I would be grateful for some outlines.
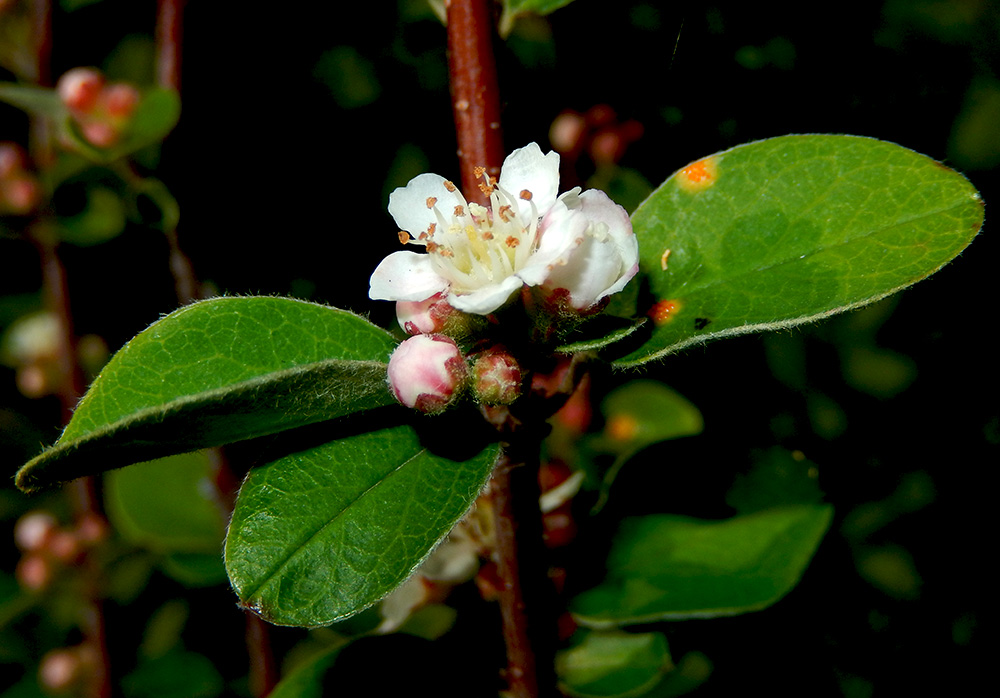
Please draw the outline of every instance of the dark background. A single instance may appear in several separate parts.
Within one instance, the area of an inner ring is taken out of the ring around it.
[[[725,489],[759,452],[776,445],[801,452],[818,465],[821,485],[838,512],[833,526],[800,586],[773,609],[737,618],[674,624],[665,628],[675,657],[699,650],[715,665],[712,677],[695,695],[722,696],[753,690],[780,696],[872,696],[979,692],[996,626],[986,611],[991,582],[985,562],[995,550],[992,513],[1000,427],[994,321],[996,249],[988,209],[985,231],[962,256],[931,279],[872,309],[780,335],[737,338],[688,350],[648,370],[699,405],[708,426],[701,437],[652,449],[623,472],[614,494],[620,511],[726,515]],[[180,240],[201,279],[227,294],[292,294],[369,314],[384,326],[392,322],[391,305],[367,300],[367,278],[380,259],[397,247],[396,230],[385,209],[387,193],[421,171],[457,176],[442,28],[420,2],[296,3],[251,10],[246,4],[191,2],[185,20],[182,122],[163,147],[159,172],[182,204]],[[717,2],[662,3],[579,0],[544,20],[522,24],[508,43],[497,47],[508,151],[534,140],[546,147],[549,127],[558,113],[606,104],[644,129],[620,162],[656,184],[693,159],[751,140],[791,133],[849,133],[891,140],[963,170],[990,203],[998,198],[1000,9],[995,2],[895,0],[828,4]],[[101,334],[113,349],[176,305],[162,238],[138,224],[104,246],[65,249],[78,331]],[[104,65],[124,35],[151,35],[154,3],[106,0],[56,17],[54,74],[78,65]],[[0,240],[0,292],[31,293],[40,284],[30,246]],[[481,666],[491,694],[497,660],[492,638],[473,642],[478,660],[470,664],[451,654],[470,644],[452,638],[428,654],[426,673]],[[56,433],[53,405],[29,403],[5,386],[0,395],[44,434]],[[25,125],[16,112],[0,110],[0,137],[18,139]],[[891,367],[903,376],[873,385],[865,370],[881,375]],[[223,590],[204,601],[206,609],[233,603]],[[495,633],[493,628],[464,623],[455,632]],[[576,174],[586,180],[593,167],[583,159]]]

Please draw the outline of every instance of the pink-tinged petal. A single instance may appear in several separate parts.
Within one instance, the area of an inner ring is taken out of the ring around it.
[[[569,292],[572,305],[581,310],[588,308],[603,298],[622,289],[638,272],[638,247],[628,216],[622,208],[613,202],[601,191],[589,190],[578,196],[576,212],[588,221],[588,231],[582,244],[565,259],[565,263],[553,268],[550,275],[544,282],[544,286],[551,289],[564,289]]]
[[[521,288],[523,282],[516,276],[510,276],[503,279],[498,283],[489,285],[474,291],[461,294],[449,294],[448,301],[452,306],[463,312],[480,315],[486,315],[495,311],[505,304],[515,292]]]
[[[449,284],[434,271],[429,255],[406,251],[398,251],[384,258],[371,276],[369,297],[374,300],[419,301],[424,300],[447,289]]]
[[[544,155],[537,143],[531,143],[512,152],[505,160],[501,169],[499,184],[502,189],[512,195],[519,204],[519,212],[523,220],[529,220],[532,211],[532,202],[538,215],[543,215],[555,203],[558,191],[559,177],[559,156],[554,150]],[[530,202],[522,197],[522,192],[530,192]]]
[[[554,268],[566,264],[577,247],[584,241],[588,220],[578,212],[567,208],[558,201],[541,222],[541,232],[538,248],[516,274],[529,286],[540,285],[547,279]]]
[[[638,259],[638,249],[637,240],[633,232],[631,221],[625,209],[611,200],[602,190],[588,190],[579,195],[580,205],[580,210],[589,221],[607,224],[607,232],[617,247],[627,265],[632,266]]]
[[[432,224],[438,221],[432,207],[437,204],[442,212],[450,212],[458,202],[454,193],[447,190],[444,184],[446,180],[440,175],[425,173],[414,178],[404,187],[395,189],[390,195],[388,209],[399,228],[408,232],[416,238]]]

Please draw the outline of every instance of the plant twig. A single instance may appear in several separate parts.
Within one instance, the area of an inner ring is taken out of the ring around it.
[[[540,628],[547,630],[537,614],[546,604],[539,603],[547,580],[532,542],[541,547],[541,515],[538,505],[537,459],[539,443],[534,434],[512,433],[512,449],[506,450],[494,472],[489,488],[496,528],[495,560],[501,580],[500,603],[507,662],[508,695],[514,698],[536,698],[553,690],[554,682],[551,652],[538,652],[543,647],[552,650],[544,640],[550,633],[536,631]],[[500,102],[496,66],[492,48],[494,29],[493,4],[487,0],[446,0],[448,31],[448,57],[453,113],[456,126],[462,190],[467,200],[487,203],[476,168],[484,168],[491,178],[498,178],[504,153],[500,122]]]
[[[453,111],[456,127],[461,176],[461,187],[467,200],[487,204],[486,196],[479,188],[475,168],[484,166],[490,177],[498,177],[504,153],[500,122],[500,103],[495,60],[492,49],[494,26],[491,1],[485,0],[452,0],[446,3],[448,28],[448,58]]]

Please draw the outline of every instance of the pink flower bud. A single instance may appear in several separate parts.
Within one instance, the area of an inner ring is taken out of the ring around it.
[[[93,110],[97,103],[104,84],[104,78],[98,70],[84,67],[71,69],[59,79],[56,88],[58,94],[63,103],[70,109],[76,112],[86,114]]]
[[[138,90],[131,85],[123,83],[116,83],[105,87],[103,97],[108,115],[117,119],[128,119],[132,114],[140,99]]]
[[[14,526],[14,539],[17,546],[24,552],[37,551],[44,547],[55,532],[58,525],[52,514],[42,511],[33,511],[21,517]]]
[[[411,335],[435,333],[441,331],[449,316],[457,312],[446,300],[443,293],[439,293],[421,301],[397,301],[396,307],[397,319],[401,328]]]
[[[465,385],[468,371],[463,355],[454,340],[447,336],[435,334],[422,334],[407,339],[398,346],[390,358],[388,366],[389,382],[395,396],[402,404],[428,414],[440,413],[460,395]]]
[[[521,369],[515,358],[502,347],[498,346],[478,356],[472,367],[473,387],[477,400],[488,405],[510,405],[520,396],[523,377]]]

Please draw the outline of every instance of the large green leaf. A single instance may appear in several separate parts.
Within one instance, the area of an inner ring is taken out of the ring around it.
[[[618,534],[608,559],[608,575],[604,583],[574,598],[569,609],[581,624],[598,628],[658,621],[731,615],[758,610],[778,601],[796,585],[829,525],[833,509],[827,505],[796,505],[775,508],[722,521],[707,521],[672,515],[656,515],[627,520]]]
[[[872,302],[930,275],[956,256],[975,237],[983,222],[983,201],[967,179],[930,158],[890,143],[853,136],[803,135],[781,137],[740,146],[705,158],[675,173],[641,205],[632,218],[640,249],[640,261],[650,296],[639,310],[653,319],[654,332],[644,344],[616,362],[620,365],[636,365],[716,337],[794,325]]]
[[[17,475],[17,485],[27,492],[69,479],[151,459],[268,434],[392,403],[393,399],[386,385],[384,363],[397,342],[386,332],[350,312],[284,298],[220,298],[190,305],[170,314],[141,333],[116,354],[91,386],[56,445],[25,465]]]
[[[369,607],[402,583],[469,509],[490,475],[499,450],[492,445],[470,456],[447,457],[431,451],[414,428],[402,425],[371,431],[348,429],[343,434],[323,433],[324,444],[299,450],[252,469],[241,489],[226,540],[225,552],[227,572],[242,603],[277,625],[317,626],[331,623]],[[449,436],[456,446],[469,446],[471,433],[464,429]]]

